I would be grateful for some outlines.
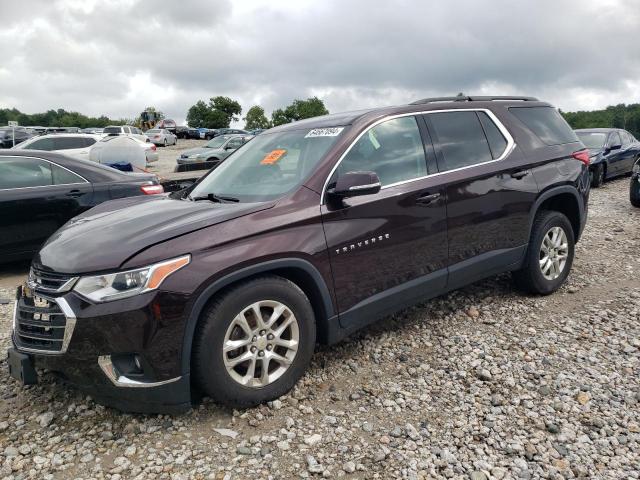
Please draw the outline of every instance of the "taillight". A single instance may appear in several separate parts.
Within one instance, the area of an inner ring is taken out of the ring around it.
[[[146,195],[160,194],[165,192],[162,185],[142,185],[141,188],[142,192]]]
[[[156,151],[157,148],[155,144],[152,144],[151,146],[151,150],[154,151]]]
[[[589,155],[589,151],[586,149],[582,149],[584,150],[577,151],[572,154],[572,157],[580,161],[586,165],[587,166],[589,166],[590,162]]]
[[[154,138],[157,139],[161,138],[160,135],[155,135]]]

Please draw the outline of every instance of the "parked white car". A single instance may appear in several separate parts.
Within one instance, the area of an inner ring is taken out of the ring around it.
[[[166,147],[168,145],[177,145],[177,136],[165,129],[150,129],[145,132],[145,134],[154,145],[161,145]]]
[[[99,163],[107,165],[120,164],[130,164],[135,172],[145,171],[147,164],[158,160],[159,155],[154,144],[140,141],[133,137],[116,135],[104,137],[92,147],[90,154],[90,160]]]
[[[149,142],[148,138],[139,128],[126,125],[121,126],[108,126],[103,129],[103,135],[115,136],[117,135],[121,136],[122,135],[130,136],[144,142]]]
[[[48,134],[45,135],[33,137],[13,147],[15,149],[26,149],[46,151],[52,151],[70,156],[76,158],[88,160],[90,151],[93,146],[103,138],[99,135],[81,134]]]

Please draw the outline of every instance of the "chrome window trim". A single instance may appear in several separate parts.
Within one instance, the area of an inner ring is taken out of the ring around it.
[[[47,187],[57,187],[64,186],[77,185],[92,184],[88,180],[81,175],[63,166],[52,161],[48,160],[44,158],[31,156],[21,155],[12,156],[12,155],[0,156],[0,160],[6,158],[26,158],[44,161],[50,164],[54,165],[63,169],[81,178],[85,182],[80,182],[64,184],[56,184],[46,185],[27,187],[5,188],[0,188],[0,191],[10,191],[28,189],[42,188]]]
[[[12,338],[14,345],[18,351],[48,355],[60,355],[66,353],[74,331],[77,319],[74,312],[71,308],[66,300],[62,297],[50,297],[43,295],[37,295],[40,297],[57,304],[66,318],[66,322],[64,335],[61,348],[59,351],[45,350],[23,347],[17,345],[15,339],[17,323],[17,313],[18,301],[16,300],[14,312]]]
[[[484,162],[426,175],[419,177],[409,179],[382,186],[381,190],[416,181],[422,180],[430,177],[434,177],[500,161],[510,155],[515,147],[515,141],[507,129],[491,110],[484,108],[459,108],[454,109],[447,109],[431,110],[411,112],[387,116],[377,120],[359,134],[342,154],[334,166],[331,170],[324,183],[320,205],[324,205],[329,181],[345,157],[364,134],[376,126],[387,121],[402,117],[422,115],[437,113],[460,112],[483,112],[487,114],[507,141],[505,149],[498,158]]]
[[[118,372],[111,359],[111,355],[98,356],[98,364],[105,375],[112,383],[115,387],[134,388],[151,388],[175,382],[181,379],[181,376],[175,377],[167,380],[154,382],[143,382],[132,379],[123,375]]]
[[[50,288],[43,285],[37,282],[37,279],[40,278],[33,270],[31,267],[27,279],[27,284],[31,289],[36,290],[52,293],[62,293],[70,291],[74,285],[76,281],[80,278],[79,276],[71,277],[58,288]]]

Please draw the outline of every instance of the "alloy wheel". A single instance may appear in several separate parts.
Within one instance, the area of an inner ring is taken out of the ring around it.
[[[569,252],[567,236],[563,228],[556,226],[548,230],[544,237],[540,248],[539,257],[539,263],[541,272],[545,279],[552,281],[556,279],[561,275],[565,268]]]
[[[274,382],[288,370],[296,356],[300,339],[298,322],[292,311],[283,303],[272,300],[262,300],[247,306],[233,319],[226,332],[223,345],[223,361],[229,375],[238,383],[246,387],[259,388]]]

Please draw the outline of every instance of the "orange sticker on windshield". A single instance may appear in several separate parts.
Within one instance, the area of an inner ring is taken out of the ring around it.
[[[275,164],[278,160],[286,154],[287,150],[283,149],[277,149],[272,151],[268,154],[261,160],[260,164],[265,165],[271,165]]]

